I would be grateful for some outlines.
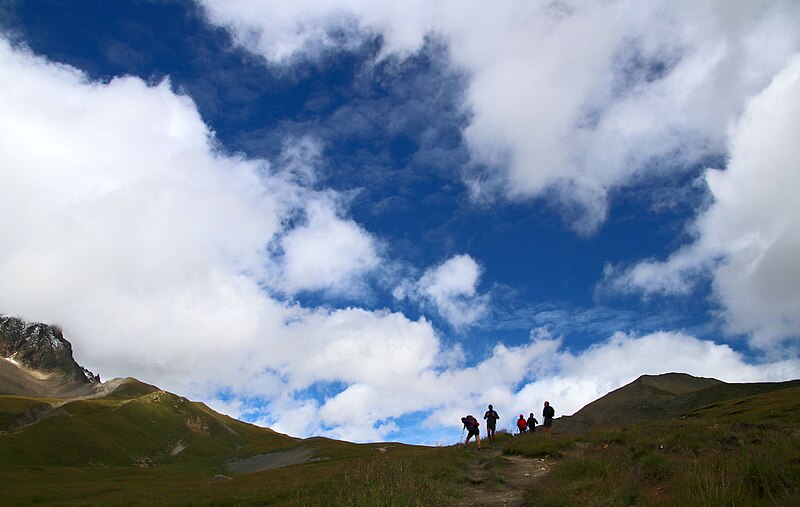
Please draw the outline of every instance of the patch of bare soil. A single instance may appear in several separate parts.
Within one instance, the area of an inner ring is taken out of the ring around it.
[[[228,471],[239,473],[248,473],[284,467],[292,465],[310,462],[320,459],[314,457],[315,451],[306,447],[299,447],[297,448],[264,454],[255,455],[247,458],[225,462],[225,466]]]
[[[550,465],[548,459],[534,459],[517,456],[502,455],[500,451],[489,449],[480,450],[478,459],[471,464],[468,475],[469,485],[465,493],[464,504],[471,506],[501,506],[516,507],[525,505],[523,498],[525,488],[534,481],[548,472]]]

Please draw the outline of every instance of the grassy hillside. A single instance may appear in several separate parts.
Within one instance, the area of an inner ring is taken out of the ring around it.
[[[0,429],[0,450],[0,497],[2,505],[45,503],[88,505],[129,504],[211,504],[230,505],[245,503],[330,505],[330,498],[337,498],[336,503],[362,505],[407,505],[435,499],[441,505],[458,496],[459,465],[469,455],[462,452],[444,460],[433,455],[454,451],[394,444],[354,444],[321,438],[296,439],[216,413],[208,407],[129,378],[109,396],[68,402],[0,395]],[[312,459],[307,463],[252,473],[234,473],[232,463],[299,448]]]
[[[760,383],[732,384],[709,378],[701,378],[679,373],[671,373],[660,375],[644,375],[633,382],[608,394],[589,404],[571,416],[559,418],[556,423],[560,433],[577,434],[599,426],[619,425],[627,425],[632,423],[677,417],[691,410],[727,400],[758,394],[800,385],[800,381],[795,381],[776,383]]]
[[[469,505],[476,499],[485,504],[549,506],[580,505],[791,505],[800,494],[800,387],[739,385],[734,388],[745,396],[723,400],[712,391],[724,386],[715,382],[695,391],[688,379],[650,379],[643,387],[655,389],[654,395],[678,397],[702,393],[715,399],[713,403],[690,410],[679,417],[639,422],[615,427],[596,427],[578,435],[500,435],[493,449],[478,451],[457,446],[432,448],[393,444],[354,444],[321,438],[296,439],[225,417],[202,405],[132,380],[110,397],[76,401],[58,406],[41,421],[0,434],[0,500],[3,505],[57,504],[66,505]],[[310,461],[273,469],[248,471],[230,465],[287,454],[289,448],[313,457]],[[8,421],[54,401],[1,396],[0,421]],[[527,470],[540,472],[522,477]]]
[[[42,410],[47,401],[4,396],[0,398],[0,423],[36,409],[43,418],[34,424],[22,425],[0,437],[0,465],[37,465],[44,464],[64,466],[136,466],[143,467],[208,458],[224,459],[249,452],[265,452],[296,446],[296,439],[225,417],[199,404],[131,379],[109,396],[49,405],[49,413]]]
[[[551,456],[556,458],[549,474],[526,491],[527,502],[535,506],[604,505],[795,505],[800,495],[800,387],[792,387],[727,401],[691,411],[680,418],[636,423],[624,427],[597,428],[576,436],[556,436],[552,438],[535,435],[516,439],[506,446],[506,452],[532,456]]]

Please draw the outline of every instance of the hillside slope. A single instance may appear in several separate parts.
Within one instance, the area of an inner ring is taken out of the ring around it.
[[[242,454],[271,451],[296,446],[296,439],[238,421],[215,412],[204,405],[142,383],[134,379],[120,380],[117,388],[105,396],[68,401],[7,396],[0,396],[0,449],[0,464],[79,466],[149,466],[207,458],[225,459]]]
[[[765,388],[762,392],[740,396],[688,411],[678,418],[650,420],[596,428],[573,436],[559,434],[550,439],[540,434],[524,435],[506,443],[506,452],[533,457],[550,457],[550,473],[526,487],[526,499],[530,505],[638,505],[649,506],[704,505],[795,506],[800,495],[800,389],[795,382],[774,384],[761,384],[719,385],[708,388],[727,394]],[[719,395],[702,389],[689,394],[705,393],[713,398]]]
[[[291,448],[297,445],[296,439],[224,416],[207,407],[132,378],[115,379],[101,384],[98,377],[79,365],[73,357],[72,347],[57,327],[42,323],[30,323],[14,317],[0,315],[0,465],[107,466],[134,466],[143,467],[211,458],[218,462],[255,453]]]
[[[787,388],[800,386],[800,380],[775,383],[727,383],[711,378],[701,378],[682,373],[669,373],[660,375],[643,375],[631,383],[607,394],[587,405],[573,415],[558,418],[555,424],[560,433],[574,434],[583,432],[596,427],[625,425],[629,423],[674,418],[696,409],[728,400]]]

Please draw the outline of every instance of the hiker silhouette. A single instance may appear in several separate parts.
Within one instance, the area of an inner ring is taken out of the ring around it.
[[[471,415],[466,416],[461,418],[464,427],[468,432],[464,445],[466,447],[471,437],[474,436],[477,444],[477,448],[480,449],[481,447],[479,431],[479,423],[475,417]]]
[[[550,405],[549,401],[545,401],[542,415],[544,419],[543,422],[543,431],[551,436],[552,432],[553,419],[555,414],[554,408]]]
[[[496,422],[500,417],[491,404],[488,404],[488,410],[484,413],[484,418],[487,424],[487,437],[490,442],[494,442],[495,436]]]

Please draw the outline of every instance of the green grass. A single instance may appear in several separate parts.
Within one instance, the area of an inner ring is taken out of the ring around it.
[[[0,436],[0,464],[76,466],[151,466],[202,459],[215,459],[220,462],[232,457],[278,450],[297,446],[297,440],[217,414],[201,404],[197,404],[163,391],[147,392],[135,398],[117,397],[92,399],[70,402],[55,410],[47,417],[21,431],[16,431]],[[11,418],[24,409],[35,405],[35,401],[21,399],[11,400],[5,398],[0,406],[1,413]],[[172,455],[177,446],[186,446],[185,451]]]
[[[574,438],[561,436],[548,436],[540,432],[535,433],[527,433],[520,435],[516,435],[511,438],[498,443],[504,454],[512,454],[519,455],[531,458],[556,457],[561,457],[565,449],[571,448],[574,442]]]
[[[575,505],[701,505],[716,506],[739,505],[792,505],[800,495],[800,389],[792,388],[761,395],[719,403],[712,407],[694,411],[677,420],[641,423],[622,428],[599,428],[580,435],[565,448],[556,449],[564,455],[553,467],[551,473],[525,493],[527,498],[538,506]]]
[[[127,467],[98,468],[84,467],[0,467],[0,488],[3,492],[4,505],[25,505],[33,503],[76,505],[198,505],[306,505],[313,506],[336,505],[449,505],[458,503],[464,481],[464,462],[472,457],[469,452],[453,448],[422,448],[407,446],[394,446],[385,453],[378,452],[373,445],[344,444],[341,448],[329,442],[321,442],[329,450],[338,450],[340,457],[319,462],[242,475],[227,474],[231,479],[214,480],[214,474],[225,472],[206,463],[194,462],[142,469]]]
[[[496,454],[459,447],[434,448],[391,444],[354,444],[321,438],[299,440],[223,416],[202,405],[171,394],[134,385],[125,395],[68,403],[40,422],[0,435],[0,489],[3,505],[59,504],[68,505],[385,505],[389,506],[456,505],[465,502],[464,494],[471,485],[468,470],[477,468],[488,474],[487,484],[501,484],[505,469]],[[791,505],[800,495],[800,388],[790,388],[722,402],[689,412],[682,418],[599,428],[574,436],[534,434],[515,436],[499,431],[493,448],[509,454],[547,460],[551,471],[525,489],[525,500],[534,506],[724,505]],[[300,446],[308,447],[322,460],[262,472],[235,474],[226,471],[225,461]],[[0,398],[0,414],[8,420],[48,405],[49,401],[4,396]],[[175,456],[169,452],[179,440],[188,446]],[[224,474],[230,479],[214,480],[217,474]]]
[[[32,421],[33,416],[28,414],[35,414],[50,407],[51,403],[58,401],[53,399],[33,399],[7,395],[0,395],[0,431],[6,431],[18,426]]]

